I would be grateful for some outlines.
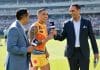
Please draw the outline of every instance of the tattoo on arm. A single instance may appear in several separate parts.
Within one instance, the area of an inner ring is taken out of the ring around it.
[[[38,27],[36,26],[32,26],[29,31],[29,36],[30,42],[34,39],[36,34],[37,34],[38,30]]]

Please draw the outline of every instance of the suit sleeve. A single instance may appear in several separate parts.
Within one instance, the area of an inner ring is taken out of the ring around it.
[[[11,28],[8,33],[7,46],[7,51],[13,54],[19,55],[23,55],[26,56],[27,54],[27,48],[24,46],[19,47],[17,44],[18,40],[19,37],[18,32],[16,28]]]
[[[66,23],[63,28],[63,30],[61,34],[56,34],[58,35],[54,36],[54,40],[56,40],[63,41],[66,37],[66,33],[67,35],[66,30]]]
[[[92,46],[94,54],[99,52],[98,51],[96,40],[93,32],[92,26],[90,21],[89,20],[88,29],[88,33]]]

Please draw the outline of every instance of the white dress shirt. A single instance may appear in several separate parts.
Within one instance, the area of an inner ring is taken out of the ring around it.
[[[21,22],[17,20],[18,22],[21,26],[24,32],[25,32],[25,28],[21,23]]]
[[[79,34],[80,36],[80,29],[81,19],[80,17],[79,21],[75,21],[73,20],[74,27],[75,33],[75,38],[76,36],[75,43],[75,47],[80,47]]]

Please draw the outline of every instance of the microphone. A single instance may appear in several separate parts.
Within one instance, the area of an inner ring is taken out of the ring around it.
[[[53,29],[55,29],[55,25],[54,22],[50,22],[49,25],[50,30]]]
[[[36,46],[34,47],[41,45],[42,44],[42,40],[46,39],[45,38],[45,36],[40,33],[38,33],[33,40],[32,39],[31,45]]]
[[[41,43],[36,39],[33,39],[31,43],[31,45],[36,47],[37,46]]]

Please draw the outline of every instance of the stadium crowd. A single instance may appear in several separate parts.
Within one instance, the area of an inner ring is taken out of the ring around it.
[[[15,17],[13,16],[8,16],[10,17],[5,16],[1,16],[0,23],[0,34],[3,34],[3,30],[6,28],[8,28],[11,23],[15,20]],[[82,15],[87,19],[88,19],[92,22],[92,26],[95,28],[93,29],[98,28],[99,30],[100,22],[100,15],[96,14],[98,15],[92,14],[94,15],[88,15],[90,14],[86,15]],[[67,19],[69,19],[69,17],[65,18],[67,17],[54,17],[52,18],[53,17],[49,18],[49,21],[53,21],[58,29],[61,29],[63,26],[63,22]],[[31,16],[30,19],[29,24],[25,27],[28,29],[31,24],[36,21],[36,17],[35,16]]]

